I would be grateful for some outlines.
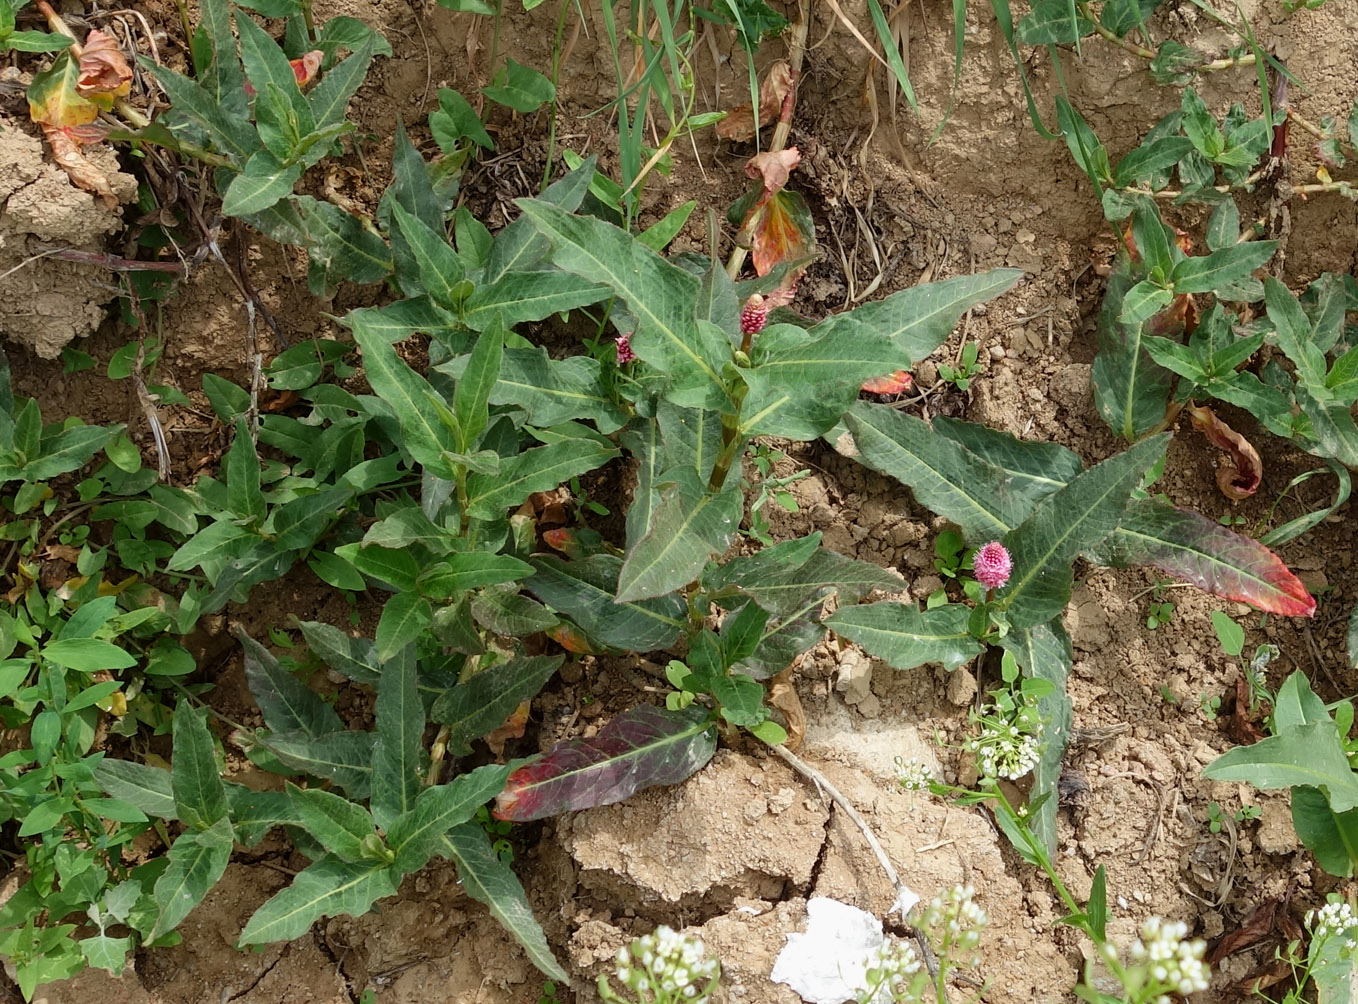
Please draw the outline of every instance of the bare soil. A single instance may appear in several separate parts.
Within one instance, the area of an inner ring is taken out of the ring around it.
[[[816,212],[822,257],[803,282],[796,308],[817,316],[921,282],[1008,264],[1028,273],[1013,292],[973,312],[916,381],[925,389],[965,341],[979,341],[984,370],[967,395],[939,389],[928,408],[1069,446],[1092,464],[1119,448],[1093,410],[1088,378],[1103,264],[1117,240],[1063,145],[1042,139],[1029,124],[1013,62],[985,5],[969,5],[965,54],[951,122],[932,146],[927,141],[952,99],[951,5],[925,0],[909,7],[909,64],[923,113],[890,112],[881,69],[867,82],[868,58],[828,5],[816,5],[792,139],[806,158],[795,178]],[[1182,920],[1208,940],[1235,929],[1257,905],[1290,892],[1297,913],[1335,886],[1297,845],[1284,798],[1200,779],[1200,768],[1233,743],[1202,702],[1231,695],[1243,669],[1216,644],[1208,616],[1223,608],[1247,626],[1246,653],[1265,640],[1281,646],[1271,683],[1300,668],[1328,700],[1358,689],[1343,649],[1344,623],[1358,596],[1351,572],[1354,526],[1345,509],[1280,552],[1321,599],[1313,622],[1270,619],[1190,590],[1172,590],[1173,620],[1153,632],[1145,627],[1151,573],[1083,568],[1066,618],[1077,656],[1070,685],[1078,740],[1067,761],[1089,789],[1061,814],[1059,869],[1078,897],[1104,865],[1119,935],[1153,913]],[[720,1001],[795,1003],[796,995],[766,978],[786,933],[803,924],[807,897],[826,894],[884,914],[892,895],[856,831],[798,777],[754,750],[726,750],[689,783],[523,831],[516,865],[550,938],[576,978],[560,1000],[595,1001],[592,983],[619,945],[659,923],[698,928],[727,968]],[[981,1000],[1067,1001],[1086,946],[1054,925],[1060,911],[1044,881],[1018,860],[984,815],[893,790],[894,756],[932,759],[949,780],[967,780],[955,751],[971,701],[990,681],[934,669],[896,672],[828,639],[801,660],[795,684],[810,721],[804,751],[873,823],[908,884],[925,897],[953,882],[971,882],[990,915]],[[97,1000],[138,1004],[349,1002],[370,987],[387,1002],[537,1002],[543,982],[444,864],[429,867],[367,917],[327,920],[298,941],[247,954],[232,948],[244,919],[301,864],[282,842],[242,856],[184,926],[181,946],[142,953],[121,981],[96,970],[40,992],[47,1004]],[[111,295],[90,269],[46,260],[11,272],[33,238],[96,248],[119,221],[80,211],[86,230],[58,233],[74,194],[21,130],[7,124],[0,155],[0,304],[36,304],[20,316],[0,313],[0,330],[33,348],[13,359],[19,390],[40,397],[46,414],[126,421],[149,444],[130,391],[94,375],[130,333],[100,312]],[[397,119],[429,147],[425,118],[441,85],[472,94],[485,83],[492,39],[489,20],[395,0],[316,0],[317,20],[350,13],[382,28],[399,57],[379,62],[353,109],[370,141],[363,162],[336,166],[325,184],[364,202],[381,193]],[[916,597],[938,588],[931,561],[936,522],[907,492],[819,447],[802,447],[786,463],[814,472],[795,487],[801,512],[777,517],[779,537],[821,530],[828,547],[899,570]],[[1291,100],[1310,119],[1347,114],[1358,73],[1358,0],[1339,0],[1284,18],[1276,4],[1242,3],[1257,33],[1307,84]],[[244,377],[244,309],[224,273],[205,265],[163,309],[166,352],[157,378],[195,393],[202,371]],[[1072,99],[1117,158],[1178,101],[1178,91],[1151,84],[1138,58],[1093,38],[1060,64]],[[596,10],[582,24],[568,14],[557,142],[615,165],[607,111],[615,83]],[[1265,456],[1266,490],[1234,506],[1215,489],[1217,454],[1184,428],[1171,446],[1163,490],[1184,507],[1263,520],[1288,479],[1314,462],[1238,418]],[[549,122],[499,112],[491,120],[501,152],[470,172],[467,200],[493,228],[513,214],[511,198],[532,193],[543,173]],[[1295,289],[1323,271],[1352,271],[1358,251],[1358,208],[1334,197],[1292,204],[1283,276]],[[543,742],[597,729],[603,715],[634,702],[627,668],[584,660],[533,705]],[[332,304],[310,299],[295,254],[248,236],[251,273],[265,301],[297,339],[335,332],[326,317],[375,294],[344,288]],[[745,151],[700,136],[696,150],[676,146],[673,174],[650,182],[648,220],[692,198],[721,211],[743,191]],[[728,33],[708,27],[695,53],[700,112],[741,102],[742,54]],[[529,66],[550,66],[558,5],[507,15],[499,51]],[[257,588],[249,607],[229,614],[256,629],[324,609],[312,581]],[[1170,3],[1153,22],[1186,42],[1224,53],[1229,39],[1190,4]],[[1210,74],[1199,89],[1218,113],[1237,100],[1258,112],[1253,69]],[[188,479],[212,432],[188,413],[173,434],[177,477]],[[1223,962],[1204,1001],[1235,999],[1229,988],[1273,953],[1268,943]],[[247,715],[249,702],[222,623],[217,636],[221,699]],[[70,336],[85,337],[97,370],[65,378],[49,359]],[[1045,51],[1027,62],[1040,108],[1050,108],[1057,77]],[[1321,504],[1325,488],[1317,478],[1283,503],[1278,521]],[[1210,801],[1227,817],[1246,804],[1261,807],[1259,820],[1209,829]],[[175,35],[174,6],[153,0],[146,13]],[[844,14],[868,32],[863,0],[845,0]],[[775,41],[762,47],[760,65],[785,54]],[[1308,180],[1303,149],[1292,180]],[[700,221],[679,240],[701,243]]]

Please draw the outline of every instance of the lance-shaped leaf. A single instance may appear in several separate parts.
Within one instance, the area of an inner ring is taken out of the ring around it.
[[[303,789],[288,783],[285,796],[290,803],[291,813],[305,830],[330,852],[347,861],[357,861],[373,856],[370,849],[378,839],[373,818],[366,809],[344,797],[319,788]]]
[[[305,621],[298,623],[311,653],[328,667],[357,682],[376,686],[380,678],[381,666],[376,656],[375,644],[372,640],[360,637],[356,638],[331,625],[318,622]]]
[[[415,373],[397,354],[393,346],[368,328],[364,318],[351,315],[353,333],[362,350],[365,376],[375,392],[390,406],[401,428],[403,446],[415,460],[440,477],[454,479],[458,476],[456,468],[446,455],[459,452],[454,433],[440,418],[439,408],[448,409],[443,400],[424,378]]]
[[[1269,737],[1249,746],[1233,748],[1203,769],[1203,776],[1213,780],[1247,782],[1260,789],[1289,788],[1308,785],[1321,789],[1326,795],[1331,809],[1340,813],[1358,808],[1358,777],[1349,766],[1333,722],[1327,720],[1312,722],[1286,730],[1283,734]]]
[[[949,604],[922,611],[914,603],[880,602],[866,605],[843,607],[825,621],[826,626],[859,645],[867,652],[898,669],[910,669],[927,663],[936,662],[951,670],[970,661],[983,651],[983,646],[972,637],[968,629],[970,609],[960,604]]]
[[[707,492],[694,474],[684,471],[674,482],[662,487],[649,532],[629,549],[619,574],[617,599],[620,603],[662,596],[677,589],[696,578],[710,557],[725,550],[736,530],[742,514],[743,496],[737,486],[718,492]]]
[[[1261,610],[1287,616],[1312,616],[1317,604],[1300,581],[1275,554],[1256,541],[1225,528],[1212,519],[1153,500],[1133,500],[1126,508],[1117,530],[1092,552],[1097,561],[1115,566],[1150,565],[1213,594],[1252,605]]]
[[[375,709],[377,738],[372,761],[371,809],[378,826],[388,831],[396,819],[412,810],[419,791],[424,761],[421,740],[425,722],[424,708],[417,689],[417,664],[413,645],[407,645],[383,665]]]
[[[94,767],[94,780],[107,795],[131,804],[148,815],[170,820],[178,819],[172,791],[171,774],[169,770],[130,761],[105,758]]]
[[[218,769],[213,741],[202,715],[187,701],[181,701],[175,710],[173,722],[173,752],[171,768],[171,784],[177,817],[192,829],[205,830],[226,817],[228,810],[225,791]]]
[[[731,668],[735,671],[746,674],[758,680],[764,680],[785,670],[803,653],[807,651],[825,636],[825,628],[810,618],[818,614],[822,601],[816,598],[811,605],[815,609],[806,609],[776,622],[772,621],[766,624],[754,651]]]
[[[343,725],[333,708],[295,676],[283,669],[271,653],[242,630],[237,634],[244,650],[245,671],[247,683],[269,729],[276,733],[294,732],[313,737],[342,729]]]
[[[470,551],[451,554],[422,572],[416,582],[422,594],[434,599],[449,599],[469,590],[505,582],[515,582],[533,574],[532,566],[514,557],[481,551]]]
[[[368,796],[372,782],[372,765],[375,737],[371,732],[341,731],[314,737],[296,733],[273,734],[261,744],[283,763],[297,771],[332,781],[353,799],[360,800]]]
[[[368,911],[375,900],[396,893],[399,873],[384,861],[370,860],[348,862],[328,854],[300,872],[289,885],[264,903],[250,918],[240,936],[240,945],[259,944],[292,940],[305,934],[312,924],[323,917],[342,915],[360,916]]]
[[[505,348],[498,376],[490,392],[489,400],[491,404],[516,406],[528,411],[528,423],[537,427],[549,427],[571,419],[589,419],[602,433],[613,433],[627,418],[606,392],[601,381],[601,364],[590,356],[574,356],[561,360],[552,360],[544,348]],[[468,364],[469,356],[454,359],[437,367],[438,372],[460,379]]]
[[[474,474],[467,479],[468,513],[478,519],[502,519],[506,511],[523,503],[535,492],[551,490],[577,476],[602,465],[616,456],[619,452],[605,441],[583,438],[564,438],[547,446],[530,449],[501,462],[498,475]]]
[[[159,908],[159,914],[147,940],[153,941],[176,928],[201,901],[222,876],[229,862],[233,846],[233,835],[230,821],[223,817],[206,829],[187,831],[176,838],[168,853],[169,865],[157,880],[152,892],[152,899]]]
[[[496,317],[500,317],[508,329],[527,322],[536,321],[598,302],[610,295],[609,287],[574,274],[553,269],[545,268],[508,272],[492,283],[479,285],[463,305],[462,320],[472,330],[482,330]]]
[[[1109,280],[1097,326],[1097,353],[1091,375],[1094,385],[1096,407],[1114,432],[1130,441],[1137,439],[1163,420],[1173,375],[1154,361],[1146,351],[1143,341],[1146,334],[1165,334],[1147,320],[1127,324],[1121,319],[1125,298],[1136,283],[1123,267],[1118,267]]]
[[[734,586],[750,597],[762,608],[779,617],[788,617],[816,596],[824,597],[837,591],[841,607],[856,602],[874,589],[898,592],[905,588],[903,580],[888,570],[867,562],[855,560],[825,548],[816,547],[801,564],[793,565],[763,558],[772,548],[728,562],[711,577],[711,587]],[[790,541],[775,547],[802,543]]]
[[[726,337],[713,325],[698,325],[694,311],[700,284],[696,277],[669,263],[624,231],[598,219],[574,215],[540,200],[518,200],[525,216],[552,241],[550,257],[555,265],[591,282],[605,284],[622,299],[638,322],[630,343],[637,356],[671,379],[671,398],[690,407],[721,407],[727,396],[719,372],[731,353]]]
[[[694,706],[676,712],[645,704],[616,716],[593,737],[559,743],[546,755],[511,774],[503,792],[496,798],[495,818],[524,822],[568,811],[615,803],[648,786],[678,783],[705,766],[716,750],[716,732],[705,709]]]
[[[1358,859],[1358,808],[1336,813],[1322,789],[1306,785],[1291,789],[1291,815],[1295,830],[1303,845],[1315,855],[1317,863],[1329,874],[1342,877],[1350,876]]]
[[[300,212],[312,266],[307,283],[318,294],[342,280],[358,282],[376,282],[390,274],[394,266],[391,251],[381,237],[366,227],[360,219],[331,203],[308,196],[300,196],[294,200]]]
[[[749,389],[742,406],[742,435],[774,434],[804,440],[814,439],[830,429],[857,398],[862,382],[910,362],[895,343],[884,333],[870,329],[843,326],[817,337],[794,325],[774,324],[761,331],[750,353],[753,366],[741,370],[741,376]]]
[[[455,827],[443,836],[440,851],[456,863],[461,886],[468,895],[487,906],[500,925],[514,937],[540,972],[552,980],[568,981],[568,977],[554,957],[541,926],[534,917],[522,885],[508,865],[494,852],[485,829],[476,823],[465,823]]]
[[[485,286],[497,283],[503,276],[512,271],[526,270],[542,260],[551,248],[551,240],[538,230],[530,218],[521,215],[495,235],[482,282]],[[539,200],[559,207],[568,213],[573,213],[580,207],[593,181],[598,157],[592,156],[582,162],[580,166],[552,184],[540,195]]]
[[[442,692],[434,701],[429,714],[431,720],[447,727],[446,749],[455,756],[469,753],[471,741],[487,734],[502,724],[519,705],[535,696],[561,665],[564,657],[558,656],[518,656],[505,663],[492,666]]]
[[[1069,599],[1072,582],[1072,564],[1078,553],[1097,544],[1115,530],[1140,477],[1164,451],[1169,437],[1163,434],[1136,444],[1078,476],[1065,487],[1039,502],[1025,521],[1003,539],[1013,561],[1013,574],[1007,586],[1000,590],[995,600],[1006,610],[1012,628],[1034,627],[1060,614]]]
[[[1071,702],[1066,690],[1066,683],[1072,664],[1071,640],[1059,618],[1035,627],[1009,632],[1001,641],[1002,648],[1013,654],[1025,677],[1047,680],[1053,685],[1053,690],[1038,700],[1038,712],[1045,727],[1042,752],[1034,773],[1034,784],[1029,796],[1030,803],[1048,794],[1030,823],[1033,830],[1047,844],[1049,854],[1055,854],[1057,845],[1057,812],[1058,808],[1057,785],[1073,722]]]
[[[858,306],[853,311],[831,316],[810,329],[809,335],[818,339],[832,334],[877,332],[892,340],[912,365],[924,359],[944,341],[965,312],[973,306],[1002,294],[1013,286],[1023,275],[1022,270],[1006,268],[914,286],[880,300]]]
[[[1002,431],[981,424],[940,417],[930,422],[934,431],[958,443],[977,456],[1002,470],[1011,479],[1015,488],[1034,503],[1057,490],[1081,473],[1083,465],[1078,455],[1057,443],[1023,440]]]
[[[479,808],[501,791],[510,772],[509,765],[490,764],[475,769],[456,778],[450,783],[427,788],[421,791],[411,811],[394,822],[388,831],[388,843],[396,854],[395,865],[400,872],[414,871],[423,866],[436,850],[443,836],[453,827],[470,820]]]
[[[619,602],[614,599],[623,562],[614,555],[598,554],[569,562],[546,554],[533,556],[532,563],[536,573],[529,584],[529,590],[549,606],[572,619],[583,630],[606,645],[637,652],[666,648],[674,642],[686,625],[688,607],[681,596],[673,594],[637,601]]]
[[[934,434],[927,423],[889,407],[859,401],[845,417],[845,424],[852,436],[852,445],[836,441],[835,448],[861,463],[910,487],[919,503],[959,525],[966,539],[980,541],[998,538],[1023,519],[1031,503],[1017,491],[1004,471],[986,462],[950,439]]]

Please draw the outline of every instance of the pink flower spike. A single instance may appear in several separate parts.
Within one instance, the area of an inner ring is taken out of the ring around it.
[[[754,294],[749,297],[740,315],[740,330],[743,335],[752,335],[761,331],[765,324],[767,318],[768,308],[764,297],[759,294]]]
[[[991,590],[1003,588],[1008,581],[1012,570],[1012,560],[1006,548],[999,541],[992,541],[979,548],[973,557],[973,571],[976,581],[986,588]]]
[[[636,355],[630,347],[630,342],[631,332],[618,336],[615,340],[617,352],[617,364],[620,366],[628,364],[636,359]]]

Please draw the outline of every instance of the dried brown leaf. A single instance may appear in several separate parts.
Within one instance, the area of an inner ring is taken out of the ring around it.
[[[746,175],[755,179],[763,178],[765,192],[770,195],[778,192],[785,187],[791,173],[800,163],[800,153],[795,146],[777,151],[767,151],[757,154],[749,159],[745,166]]]
[[[505,745],[508,740],[521,738],[524,734],[530,711],[530,702],[526,700],[519,704],[515,710],[503,724],[485,736],[485,741],[488,747],[498,760],[503,758]]]
[[[1250,497],[1257,491],[1262,481],[1262,461],[1256,449],[1241,435],[1233,430],[1209,408],[1189,402],[1187,409],[1192,423],[1211,443],[1229,455],[1230,461],[1219,466],[1216,477],[1219,489],[1227,498],[1238,500]]]
[[[105,174],[83,156],[77,143],[66,130],[44,123],[40,123],[56,161],[76,186],[100,196],[109,208],[117,207],[117,199]]]
[[[1267,938],[1273,932],[1275,915],[1280,901],[1274,897],[1257,906],[1237,929],[1226,934],[1217,942],[1206,958],[1207,963],[1214,968],[1222,959],[1251,946]]]
[[[770,66],[760,87],[759,104],[759,127],[766,126],[779,116],[785,100],[792,89],[793,79],[791,68],[786,61],[778,60]],[[728,112],[727,117],[717,124],[716,131],[719,138],[740,142],[752,140],[756,134],[753,106],[749,102]]]
[[[783,713],[787,723],[786,728],[788,735],[786,746],[790,751],[795,752],[800,748],[805,736],[807,720],[805,712],[792,680],[793,667],[789,667],[772,678],[769,694],[769,704]]]
[[[83,96],[88,97],[95,94],[108,95],[114,98],[125,97],[130,91],[132,70],[113,36],[99,29],[89,31],[79,61],[79,74],[76,84],[77,91]]]

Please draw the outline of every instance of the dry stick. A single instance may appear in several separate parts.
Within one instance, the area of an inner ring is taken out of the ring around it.
[[[811,782],[850,818],[863,835],[895,891],[896,899],[891,912],[899,908],[904,919],[906,909],[903,903],[919,899],[900,879],[894,867],[876,835],[849,800],[829,781],[824,774],[781,745],[770,745],[770,749],[796,771]],[[937,977],[938,961],[922,931],[912,925],[911,929],[920,948],[931,976]]]
[[[811,14],[811,0],[799,0],[799,12],[798,21],[792,28],[788,45],[788,60],[793,84],[784,100],[782,113],[772,136],[769,151],[776,152],[785,148],[790,135],[792,110],[799,83],[801,69],[804,59]],[[727,273],[733,280],[738,276],[749,250],[738,246],[732,252],[727,264]],[[757,108],[753,110],[757,120],[759,112]]]

